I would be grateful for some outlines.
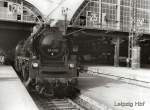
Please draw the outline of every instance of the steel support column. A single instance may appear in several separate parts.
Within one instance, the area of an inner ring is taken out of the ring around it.
[[[114,60],[114,66],[119,66],[119,55],[120,43],[120,39],[118,35],[116,38],[115,47]]]

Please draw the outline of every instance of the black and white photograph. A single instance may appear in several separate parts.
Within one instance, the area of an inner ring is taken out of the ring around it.
[[[150,0],[0,0],[0,110],[150,110]]]

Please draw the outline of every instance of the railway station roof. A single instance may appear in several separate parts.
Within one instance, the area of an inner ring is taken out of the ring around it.
[[[64,15],[62,14],[62,10],[64,9],[68,9],[67,12],[67,20],[71,20],[72,17],[81,4],[85,1],[83,0],[25,0],[30,3],[34,6],[43,14],[44,18],[48,19],[63,20],[64,20]]]

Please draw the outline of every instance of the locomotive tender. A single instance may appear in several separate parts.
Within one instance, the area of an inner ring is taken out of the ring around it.
[[[78,75],[77,74],[77,68],[76,55],[72,55],[70,54],[72,50],[69,48],[68,43],[69,45],[68,40],[64,38],[62,34],[57,27],[51,27],[48,25],[43,24],[39,29],[38,29],[36,33],[33,34],[25,40],[19,42],[17,46],[16,45],[15,60],[15,68],[18,73],[20,73],[22,79],[25,85],[28,86],[31,82],[35,82],[36,84],[45,82],[46,81],[53,83],[51,82],[59,82],[57,81],[67,84],[75,84],[77,80]]]

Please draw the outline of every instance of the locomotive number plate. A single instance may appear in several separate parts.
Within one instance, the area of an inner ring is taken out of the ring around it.
[[[59,49],[48,49],[49,54],[51,52],[59,52]]]

